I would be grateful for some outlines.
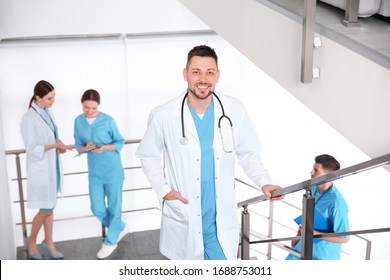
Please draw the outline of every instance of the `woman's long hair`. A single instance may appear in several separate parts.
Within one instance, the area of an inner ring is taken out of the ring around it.
[[[35,101],[37,96],[38,96],[41,98],[42,98],[50,92],[54,90],[54,87],[48,82],[44,80],[40,80],[35,86],[34,89],[34,93],[29,103],[29,109],[31,106],[33,101]]]

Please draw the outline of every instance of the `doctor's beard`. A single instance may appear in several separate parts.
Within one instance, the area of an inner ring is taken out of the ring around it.
[[[188,91],[195,97],[199,100],[204,100],[208,99],[211,94],[212,94],[214,90],[209,87],[209,92],[205,95],[204,96],[202,95],[197,94],[195,90],[195,86],[194,89],[192,89],[188,88]]]

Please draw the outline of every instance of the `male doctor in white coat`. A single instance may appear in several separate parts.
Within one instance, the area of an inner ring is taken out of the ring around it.
[[[206,45],[193,47],[188,54],[186,67],[183,71],[183,75],[188,84],[188,90],[178,97],[155,109],[150,113],[147,130],[136,152],[142,163],[143,170],[161,202],[162,210],[162,217],[160,235],[160,252],[170,259],[212,260],[237,259],[239,240],[239,224],[234,189],[235,157],[246,173],[267,196],[271,198],[271,192],[281,187],[272,185],[268,172],[264,168],[260,157],[261,145],[243,104],[237,99],[222,95],[215,95],[214,90],[219,78],[218,59],[214,50]],[[160,161],[164,152],[164,164]],[[284,197],[272,197],[273,201]]]

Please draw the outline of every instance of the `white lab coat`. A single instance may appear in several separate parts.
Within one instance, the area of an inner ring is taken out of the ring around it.
[[[60,183],[59,190],[57,190],[56,163],[56,149],[52,149],[48,151],[44,152],[44,146],[47,145],[57,143],[53,132],[49,126],[33,108],[29,108],[22,118],[20,125],[21,134],[25,145],[27,156],[26,162],[27,166],[27,208],[45,208],[50,209],[55,207],[57,200],[57,193],[62,191],[62,181],[63,183],[61,162],[59,158],[60,178]],[[52,114],[50,114],[53,121],[54,122]]]
[[[148,127],[136,153],[141,160],[145,173],[162,204],[162,217],[160,235],[160,252],[171,259],[204,259],[202,228],[200,171],[201,173],[201,150],[196,128],[187,104],[184,107],[185,134],[189,139],[188,145],[182,145],[179,141],[182,136],[181,125],[181,106],[184,94],[155,109],[150,113]],[[217,213],[216,219],[218,239],[227,259],[237,259],[239,239],[239,223],[237,213],[237,204],[234,192],[235,157],[237,156],[240,164],[248,175],[259,187],[270,183],[268,172],[264,169],[259,154],[261,146],[255,131],[242,103],[234,98],[218,94],[224,107],[225,113],[233,121],[235,148],[231,154],[223,151],[218,125],[218,121],[222,113],[221,107],[214,97],[215,124],[214,143],[216,203]],[[179,201],[163,201],[162,198],[171,190],[177,191],[190,201],[187,205]],[[164,150],[164,168],[161,163],[161,154]]]

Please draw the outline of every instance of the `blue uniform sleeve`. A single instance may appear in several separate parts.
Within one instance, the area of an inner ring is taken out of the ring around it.
[[[348,208],[345,202],[337,200],[335,204],[332,217],[333,221],[333,228],[334,232],[345,232],[349,231],[348,209]],[[348,236],[339,236],[342,238],[346,238]]]
[[[121,135],[114,119],[111,119],[110,126],[110,131],[111,129],[113,143],[111,143],[115,145],[117,151],[119,152],[122,150],[125,141],[122,135]]]
[[[81,150],[79,149],[87,144],[83,142],[80,137],[79,124],[79,118],[77,117],[74,122],[74,132],[75,148],[78,152]]]

